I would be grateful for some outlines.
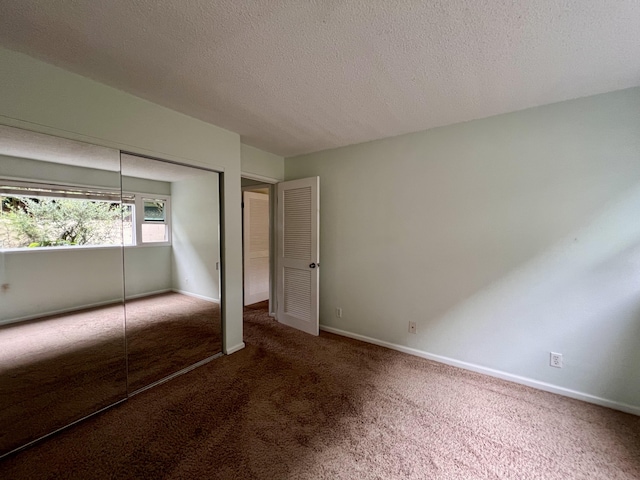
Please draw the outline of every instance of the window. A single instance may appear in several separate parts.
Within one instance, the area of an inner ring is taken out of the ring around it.
[[[121,206],[119,191],[115,190],[53,185],[14,181],[0,181],[0,247],[5,248],[22,248],[76,246],[120,245],[122,240]]]
[[[141,245],[142,244],[155,244],[170,243],[170,202],[169,197],[163,196],[147,196],[147,194],[133,193],[126,195],[128,199],[133,199],[132,219],[134,238],[131,244]]]
[[[171,235],[170,228],[170,197],[135,193],[128,193],[121,196],[119,189],[55,185],[17,181],[0,180],[0,249],[11,249],[54,247],[109,246],[128,245],[126,246],[169,244]]]

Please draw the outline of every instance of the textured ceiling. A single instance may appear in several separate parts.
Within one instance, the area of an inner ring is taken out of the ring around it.
[[[175,182],[213,174],[211,172],[189,167],[150,159],[133,155],[123,153],[121,156],[122,159],[121,170],[122,175],[126,176],[166,182]]]
[[[116,172],[120,170],[120,154],[118,150],[75,141],[6,126],[0,125],[0,154],[9,156],[43,161],[81,167],[92,168]]]
[[[255,0],[0,0],[0,44],[241,134],[243,142],[285,156],[314,151],[406,133],[588,95],[640,85],[640,2],[636,0],[353,0],[347,1]]]
[[[0,125],[0,155],[23,158],[74,166],[117,172],[121,171],[123,175],[140,178],[168,182],[174,182],[202,176],[204,170],[150,159],[124,153],[121,155],[119,150],[108,148],[11,127]],[[0,158],[0,173],[3,162]]]

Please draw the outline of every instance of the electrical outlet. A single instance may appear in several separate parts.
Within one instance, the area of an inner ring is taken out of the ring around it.
[[[336,313],[336,317],[338,318],[342,318],[342,308],[337,307],[335,313]]]
[[[417,327],[416,322],[412,321],[410,321],[409,324],[409,333],[415,334],[417,330]]]
[[[559,353],[550,352],[550,366],[553,367],[558,368],[562,368],[563,366],[563,355]]]

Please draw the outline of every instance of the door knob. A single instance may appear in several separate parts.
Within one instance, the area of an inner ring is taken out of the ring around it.
[[[309,266],[309,268],[316,268],[316,263],[311,263]]]

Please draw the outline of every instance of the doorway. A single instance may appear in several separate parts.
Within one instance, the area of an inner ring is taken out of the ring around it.
[[[319,188],[319,176],[281,182],[265,181],[265,177],[253,179],[242,175],[243,271],[244,312],[259,310],[281,323],[317,336],[319,332],[319,222],[320,217]],[[254,220],[260,225],[256,230],[253,225]],[[254,209],[254,202],[259,205]]]
[[[269,314],[273,312],[273,264],[274,258],[272,250],[274,244],[273,240],[272,213],[273,204],[272,185],[265,182],[242,177],[242,209],[243,243],[243,306],[260,306],[268,309]]]

